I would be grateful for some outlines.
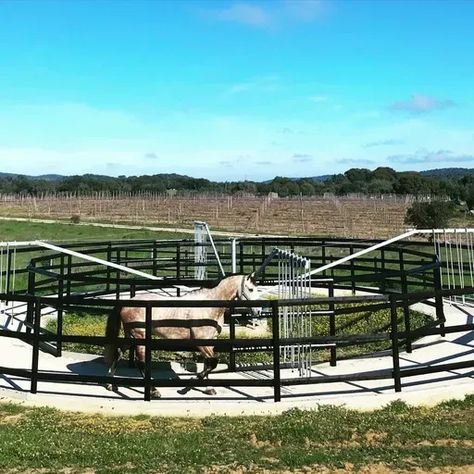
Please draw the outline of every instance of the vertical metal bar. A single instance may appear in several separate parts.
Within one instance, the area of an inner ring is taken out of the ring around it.
[[[404,324],[407,335],[405,342],[406,344],[406,349],[407,353],[412,353],[412,343],[410,335],[411,328],[410,321],[410,314],[408,300],[408,290],[407,277],[405,269],[404,256],[403,248],[399,248],[399,263],[401,283],[401,291],[403,300],[403,304]]]
[[[116,273],[116,289],[115,287],[116,298],[117,300],[120,299],[120,285],[119,281],[120,277],[120,270],[117,270]],[[117,249],[116,252],[116,263],[120,265],[121,263],[121,254],[120,249]]]
[[[157,263],[158,257],[158,252],[156,239],[153,243],[152,254],[152,272],[154,276],[157,276],[158,270],[158,261]],[[178,244],[178,249],[179,247],[179,242]]]
[[[240,269],[239,271],[242,275],[244,272],[244,257],[243,242],[239,242],[239,246],[240,262]]]
[[[67,297],[70,297],[71,293],[71,287],[72,267],[72,256],[68,254],[67,261],[67,276],[66,289],[66,293]]]
[[[151,401],[151,363],[152,353],[151,349],[152,331],[152,308],[150,304],[147,304],[145,311],[145,371],[144,369],[145,376],[144,385],[145,383],[144,397],[145,401]]]
[[[322,266],[325,266],[326,264],[326,251],[325,242],[323,239],[321,242],[321,258]],[[323,276],[327,275],[326,274],[326,270],[323,271]]]
[[[39,361],[39,341],[41,318],[41,306],[40,299],[36,298],[34,301],[35,308],[34,309],[34,326],[32,346],[32,354],[31,377],[31,385],[30,389],[31,393],[37,393],[37,381]]]
[[[179,242],[177,243],[176,252],[176,279],[179,280],[181,279],[181,246]]]
[[[353,257],[350,261],[350,266],[351,282],[351,286],[352,294],[355,294],[356,292],[355,273],[354,264],[354,260]],[[354,252],[354,248],[353,245],[350,245],[350,254],[351,256]]]
[[[280,362],[280,348],[279,315],[278,305],[278,301],[274,300],[271,301],[272,315],[272,333],[273,355],[273,372],[274,394],[274,402],[278,402],[281,401],[281,385]]]
[[[381,254],[380,252],[381,258],[381,270],[383,278],[382,277],[381,285],[381,289],[382,293],[386,293],[386,289],[387,285],[386,285],[385,266],[385,250],[383,249],[381,249]]]
[[[230,309],[229,332],[229,336],[231,344],[231,346],[229,356],[229,368],[232,372],[236,370],[236,357],[235,350],[233,345],[235,340],[236,335],[236,331],[235,320],[233,313],[234,309],[232,306]]]
[[[445,328],[445,323],[446,319],[444,313],[442,292],[441,281],[441,266],[436,256],[435,255],[434,260],[438,265],[433,269],[434,288],[435,296],[435,300],[436,316],[438,321],[440,321],[440,328],[441,330],[440,335],[444,337],[446,334],[444,330]]]
[[[333,301],[331,301],[328,306],[331,313],[329,316],[329,330],[330,336],[336,336],[336,322],[335,309],[335,305]],[[330,366],[336,366],[337,361],[336,348],[335,346],[330,348]],[[334,282],[330,281],[328,284],[328,294],[329,298],[334,298]]]
[[[111,267],[107,266],[106,269],[106,273],[107,281],[106,288],[107,292],[110,292],[110,285],[111,271]],[[107,246],[107,253],[106,257],[107,261],[111,262],[112,257],[112,253],[111,244],[110,241]]]
[[[231,261],[231,271],[232,275],[237,273],[237,249],[236,247],[237,243],[237,239],[233,238],[231,241],[231,256],[232,254]]]
[[[185,263],[185,268],[184,272],[185,274],[185,278],[188,278],[189,276],[189,250],[187,249],[185,249],[185,255],[184,259]]]
[[[399,358],[398,324],[397,319],[397,309],[395,296],[391,295],[390,298],[390,305],[391,327],[391,333],[392,349],[393,371],[394,386],[396,392],[400,392],[401,390],[400,363]]]
[[[33,296],[35,293],[35,277],[36,275],[34,271],[35,266],[35,262],[31,261],[28,268],[28,287],[27,291],[29,296]],[[33,325],[34,317],[34,303],[32,299],[28,298],[27,306],[26,321],[28,323],[26,326],[26,333],[30,334],[32,330],[31,325]]]
[[[60,260],[60,268],[58,284],[58,297],[57,320],[57,335],[59,338],[57,342],[57,346],[56,357],[62,357],[62,346],[63,324],[63,306],[64,284],[64,255],[61,255]]]
[[[12,252],[10,249],[8,243],[7,245],[7,268],[6,273],[7,271],[6,278],[5,293],[8,294],[10,293],[11,281],[11,277],[12,257]]]

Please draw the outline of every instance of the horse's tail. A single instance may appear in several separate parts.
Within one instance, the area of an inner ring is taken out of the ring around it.
[[[118,337],[120,330],[120,312],[119,308],[114,308],[107,318],[106,329],[105,335],[109,340],[113,340]],[[104,359],[106,363],[110,365],[117,358],[118,354],[118,349],[117,345],[113,342],[108,342],[104,347]]]

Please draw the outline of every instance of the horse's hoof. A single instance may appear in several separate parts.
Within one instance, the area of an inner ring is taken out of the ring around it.
[[[217,391],[213,388],[206,388],[204,391],[205,394],[208,395],[212,396],[217,395]]]
[[[106,388],[106,390],[110,391],[114,391],[114,392],[118,390],[118,386],[116,385],[111,384],[107,384],[105,388]]]
[[[154,389],[156,390],[152,390],[151,394],[151,398],[156,399],[157,399],[161,398],[161,394],[158,390]]]

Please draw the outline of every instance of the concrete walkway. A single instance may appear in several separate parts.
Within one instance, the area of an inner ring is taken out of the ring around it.
[[[29,394],[30,382],[19,377],[0,375],[0,401],[15,401],[38,406],[45,405],[62,409],[121,414],[139,414],[185,416],[204,416],[212,414],[240,415],[261,414],[275,414],[293,408],[315,408],[321,404],[345,405],[356,409],[370,409],[380,407],[399,399],[411,404],[434,404],[446,399],[459,398],[474,392],[474,372],[472,368],[411,377],[402,379],[402,393],[395,393],[392,379],[343,383],[326,383],[307,385],[298,385],[282,388],[282,402],[273,403],[273,388],[235,387],[217,388],[218,394],[212,397],[204,394],[201,389],[193,389],[185,395],[179,395],[176,388],[160,388],[163,398],[149,402],[143,402],[143,388],[122,388],[116,393],[106,391],[104,387],[91,384],[69,384],[57,382],[38,382],[38,394]],[[401,368],[427,366],[472,360],[474,353],[474,332],[448,334],[445,338],[438,336],[428,336],[417,341],[411,354],[401,353]],[[59,359],[41,351],[39,362],[40,369],[60,373],[103,375],[107,371],[101,357],[67,352]],[[371,371],[375,372],[392,370],[392,358],[388,353],[371,357],[359,358],[337,362],[337,367],[331,367],[326,363],[313,366],[314,376],[348,374]],[[30,368],[32,349],[30,345],[12,338],[0,337],[0,364],[12,368]],[[162,363],[153,368],[153,378],[187,378],[195,376],[178,363]],[[445,305],[448,326],[469,323],[473,320],[474,308]],[[238,373],[221,373],[210,376],[217,378],[259,379],[272,377],[272,372],[264,370],[254,370]],[[4,309],[0,316],[0,327],[21,330],[21,307],[16,307],[16,317],[11,317],[11,308]],[[118,371],[119,375],[140,376],[135,369],[130,369],[124,364]],[[298,377],[296,372],[287,369],[282,371],[282,378]],[[224,370],[227,366],[220,365],[217,370]]]

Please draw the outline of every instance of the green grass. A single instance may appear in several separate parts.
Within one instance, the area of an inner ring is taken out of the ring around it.
[[[171,231],[160,231],[158,232],[142,229],[135,230],[131,229],[122,229],[103,227],[98,227],[90,225],[79,225],[66,222],[64,223],[43,223],[29,222],[7,221],[0,221],[0,241],[5,241],[46,240],[59,242],[64,241],[72,242],[77,241],[112,240],[130,239],[171,239],[192,238],[191,234],[178,233]]]
[[[132,417],[111,417],[64,412],[48,408],[30,408],[9,404],[0,404],[0,472],[22,472],[35,469],[43,473],[71,472],[126,473],[253,473],[293,471],[304,472],[322,472],[323,468],[346,468],[348,472],[365,466],[384,465],[390,468],[414,470],[418,468],[439,470],[447,466],[458,467],[458,472],[472,472],[474,436],[474,396],[469,396],[464,400],[443,403],[433,408],[414,408],[397,401],[382,409],[370,412],[361,412],[330,406],[321,406],[315,411],[291,410],[277,416],[222,417],[212,416],[198,419],[188,418],[136,416]],[[377,470],[364,472],[387,472]]]

